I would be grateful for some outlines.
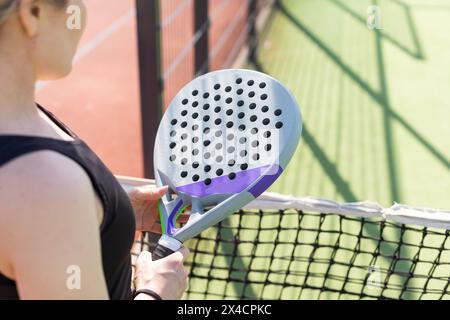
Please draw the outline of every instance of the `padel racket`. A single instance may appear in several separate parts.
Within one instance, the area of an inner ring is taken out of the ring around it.
[[[158,205],[163,233],[153,254],[154,260],[167,256],[180,248],[182,243],[221,221],[259,196],[277,179],[286,167],[296,149],[300,139],[302,127],[302,120],[299,107],[293,95],[278,81],[262,73],[248,70],[223,70],[204,75],[192,81],[181,90],[172,101],[161,122],[156,138],[154,155],[155,177],[157,186],[169,185],[169,191],[160,201]],[[187,223],[179,228],[175,227],[177,218],[190,205],[192,212]]]

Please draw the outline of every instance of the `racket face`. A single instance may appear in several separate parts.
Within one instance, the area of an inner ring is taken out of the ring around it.
[[[246,193],[246,203],[257,197],[273,183],[283,171],[295,151],[301,134],[302,122],[299,108],[292,94],[278,81],[264,74],[248,70],[224,70],[207,74],[196,79],[184,87],[172,101],[161,122],[155,144],[155,172],[157,185],[169,185],[172,192],[178,194],[176,203],[168,195],[163,201],[162,206],[169,210],[161,210],[162,219],[167,220],[165,224],[167,233],[172,234],[176,231],[173,226],[175,217],[184,206],[192,204],[194,211],[201,213],[204,207],[222,203],[236,195]],[[173,208],[168,204],[172,202]]]

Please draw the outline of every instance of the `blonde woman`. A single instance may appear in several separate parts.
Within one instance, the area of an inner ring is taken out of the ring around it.
[[[167,190],[145,187],[125,193],[113,175],[83,141],[45,109],[35,104],[34,90],[36,81],[57,79],[65,76],[70,72],[74,55],[83,30],[69,30],[66,26],[66,6],[75,5],[81,9],[82,24],[84,28],[86,11],[82,0],[0,0],[0,299],[179,299],[187,287],[187,273],[182,264],[189,251],[183,249],[166,258],[153,263],[149,253],[144,253],[138,258],[135,283],[138,294],[131,293],[131,272],[130,251],[136,231],[148,231],[154,228],[156,219],[151,210],[155,202]]]

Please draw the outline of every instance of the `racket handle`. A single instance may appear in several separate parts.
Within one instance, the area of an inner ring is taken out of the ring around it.
[[[176,251],[170,250],[172,249],[167,248],[162,245],[158,243],[155,249],[152,254],[152,257],[153,261],[159,260],[168,256],[174,253]]]
[[[155,249],[152,253],[152,257],[153,261],[155,261],[166,257],[172,254],[178,250],[182,247],[182,243],[179,241],[171,237],[166,235],[162,235],[158,242],[158,243]]]

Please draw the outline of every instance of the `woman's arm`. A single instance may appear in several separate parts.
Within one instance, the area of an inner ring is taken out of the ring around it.
[[[102,267],[99,227],[98,203],[91,183],[87,175],[77,163],[57,153],[45,151],[31,154],[20,158],[0,170],[0,179],[3,188],[0,188],[0,202],[2,206],[0,217],[0,266],[5,265],[11,266],[10,274],[16,281],[21,299],[108,299],[108,295]]]

